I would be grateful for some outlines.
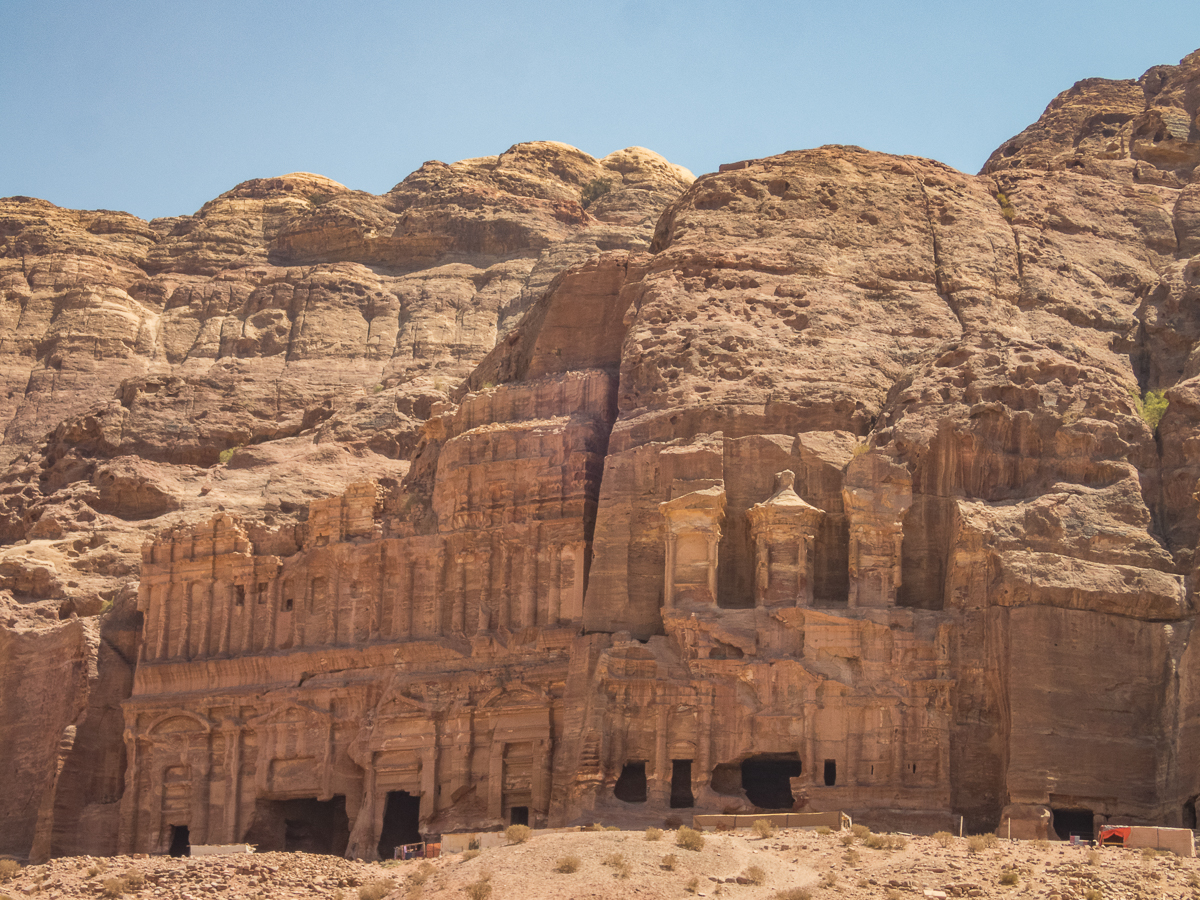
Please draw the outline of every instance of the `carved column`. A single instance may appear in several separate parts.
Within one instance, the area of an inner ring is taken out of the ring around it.
[[[755,545],[755,606],[812,606],[813,590],[815,560],[810,550],[825,512],[803,501],[794,490],[795,474],[789,470],[777,473],[774,492],[771,497],[748,510],[752,539]]]

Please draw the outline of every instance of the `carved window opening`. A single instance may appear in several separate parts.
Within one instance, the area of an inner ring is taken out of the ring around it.
[[[740,768],[741,784],[749,801],[756,807],[764,809],[791,809],[794,801],[790,779],[801,776],[802,766],[798,753],[781,754],[758,754],[743,761]]]
[[[402,791],[388,792],[378,848],[380,859],[392,859],[396,848],[401,845],[420,842],[422,838],[420,830],[420,795]]]
[[[293,580],[289,579],[284,584],[283,598],[281,602],[281,610],[285,612],[293,611],[295,604],[295,584]]]
[[[190,845],[189,826],[185,825],[170,825],[170,835],[169,856],[177,858],[190,856]]]
[[[360,598],[362,594],[362,587],[360,582],[354,581],[350,587],[350,596],[355,599]]]
[[[244,607],[246,596],[245,585],[239,584],[234,586],[234,590],[235,594],[234,598],[236,607]]]
[[[256,587],[257,604],[262,604],[266,603],[268,583],[258,583]]]
[[[836,760],[827,758],[824,762],[823,778],[825,786],[836,786],[837,768]]]
[[[672,760],[672,773],[670,803],[670,808],[692,808],[694,804],[694,796],[692,791],[691,776],[692,760]]]
[[[340,794],[325,802],[312,797],[282,801],[257,800],[252,823],[244,838],[246,842],[256,844],[260,851],[304,852],[338,856],[344,856],[349,840],[349,822],[346,812],[345,797]]]
[[[1076,835],[1083,839],[1090,840],[1094,839],[1094,818],[1093,811],[1085,808],[1067,809],[1051,808],[1054,833],[1062,840],[1069,840],[1072,835]]]
[[[637,762],[626,762],[614,788],[614,796],[623,802],[638,803],[647,802],[647,787],[646,764],[643,760]]]
[[[510,809],[510,825],[524,825],[528,826],[529,820],[529,810],[527,806],[515,806]]]

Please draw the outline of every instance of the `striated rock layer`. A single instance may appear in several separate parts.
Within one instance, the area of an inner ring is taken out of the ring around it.
[[[13,285],[18,271],[82,272],[50,260],[64,228],[127,283],[39,301],[82,322],[125,322],[123,372],[92,400],[56,409],[27,398],[13,408],[2,577],[15,609],[65,616],[59,625],[12,613],[0,741],[33,777],[0,813],[0,852],[162,851],[184,839],[386,856],[397,843],[455,829],[616,819],[649,823],[689,810],[844,809],[870,822],[931,830],[964,816],[968,827],[1042,836],[1108,821],[1195,826],[1200,784],[1200,665],[1193,652],[1200,412],[1200,52],[1130,82],[1081,81],[971,177],[930,161],[834,146],[734,164],[694,181],[644,150],[594,160],[559,144],[520,145],[499,158],[427,165],[381,199],[302,175],[241,186],[180,223],[152,223],[36,205],[4,227]],[[10,357],[43,360],[25,395],[76,380],[109,345],[63,322]],[[31,675],[28,630],[74,665],[60,692]],[[96,587],[116,602],[95,629],[86,592]],[[583,211],[580,190],[604,176],[615,186]],[[36,735],[9,725],[26,707],[37,710]],[[154,316],[115,311],[120,290]],[[379,394],[346,395],[348,383],[384,385]]]

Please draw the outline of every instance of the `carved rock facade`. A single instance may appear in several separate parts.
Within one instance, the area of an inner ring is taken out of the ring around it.
[[[1200,53],[1131,82],[1081,82],[972,177],[930,161],[835,146],[739,163],[696,181],[665,208],[648,251],[597,240],[519,301],[523,312],[458,388],[427,404],[410,463],[269,519],[246,508],[184,519],[145,546],[133,622],[121,747],[110,697],[85,740],[109,748],[103,772],[45,766],[45,777],[97,800],[78,814],[76,829],[120,807],[120,849],[157,852],[187,838],[373,856],[417,835],[519,822],[657,821],[686,809],[842,808],[881,826],[995,828],[1004,817],[1054,827],[1099,820],[1194,825],[1200,789],[1200,665],[1190,639],[1196,620],[1196,438],[1200,431],[1200,269],[1195,174]],[[519,240],[559,247],[555,195],[538,199],[542,232],[529,239],[522,202],[462,220],[421,207],[418,195],[474,197],[475,166],[423,168],[379,211],[360,197],[322,204],[271,238],[279,258],[344,265],[345,254],[436,256],[451,237],[501,257]],[[75,666],[72,692],[43,707],[47,721],[81,716],[85,666]],[[504,163],[516,180],[533,158],[562,148],[532,146]],[[383,233],[362,223],[403,213],[412,227]],[[74,470],[66,453],[43,468],[47,486]],[[97,482],[117,495],[132,469],[114,466]],[[72,834],[64,818],[29,814],[44,833]],[[1161,423],[1147,421],[1154,391],[1169,401]],[[163,495],[144,490],[136,508],[159,510]],[[62,746],[47,725],[38,759]],[[29,565],[3,577],[38,586]],[[75,624],[69,649],[94,639]],[[370,424],[343,423],[365,441]]]

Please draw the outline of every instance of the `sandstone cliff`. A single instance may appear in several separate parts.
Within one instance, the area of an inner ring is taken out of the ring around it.
[[[833,146],[734,164],[696,180],[644,150],[595,159],[559,144],[519,145],[498,158],[427,164],[382,198],[304,174],[243,184],[186,219],[151,222],[6,200],[1,265],[12,336],[0,347],[9,388],[1,561],[13,689],[0,698],[0,744],[32,779],[0,812],[0,853],[166,849],[173,837],[288,847],[291,824],[324,822],[327,849],[369,858],[407,834],[528,821],[660,820],[673,809],[843,808],[877,821],[935,828],[962,814],[976,830],[1011,820],[1030,835],[1105,819],[1194,825],[1200,786],[1200,668],[1189,646],[1195,616],[1200,342],[1200,52],[1129,82],[1080,81],[972,177],[928,160]],[[41,648],[71,661],[52,691],[20,661]],[[613,188],[584,209],[580,192],[601,178]],[[84,842],[103,821],[109,845]]]

